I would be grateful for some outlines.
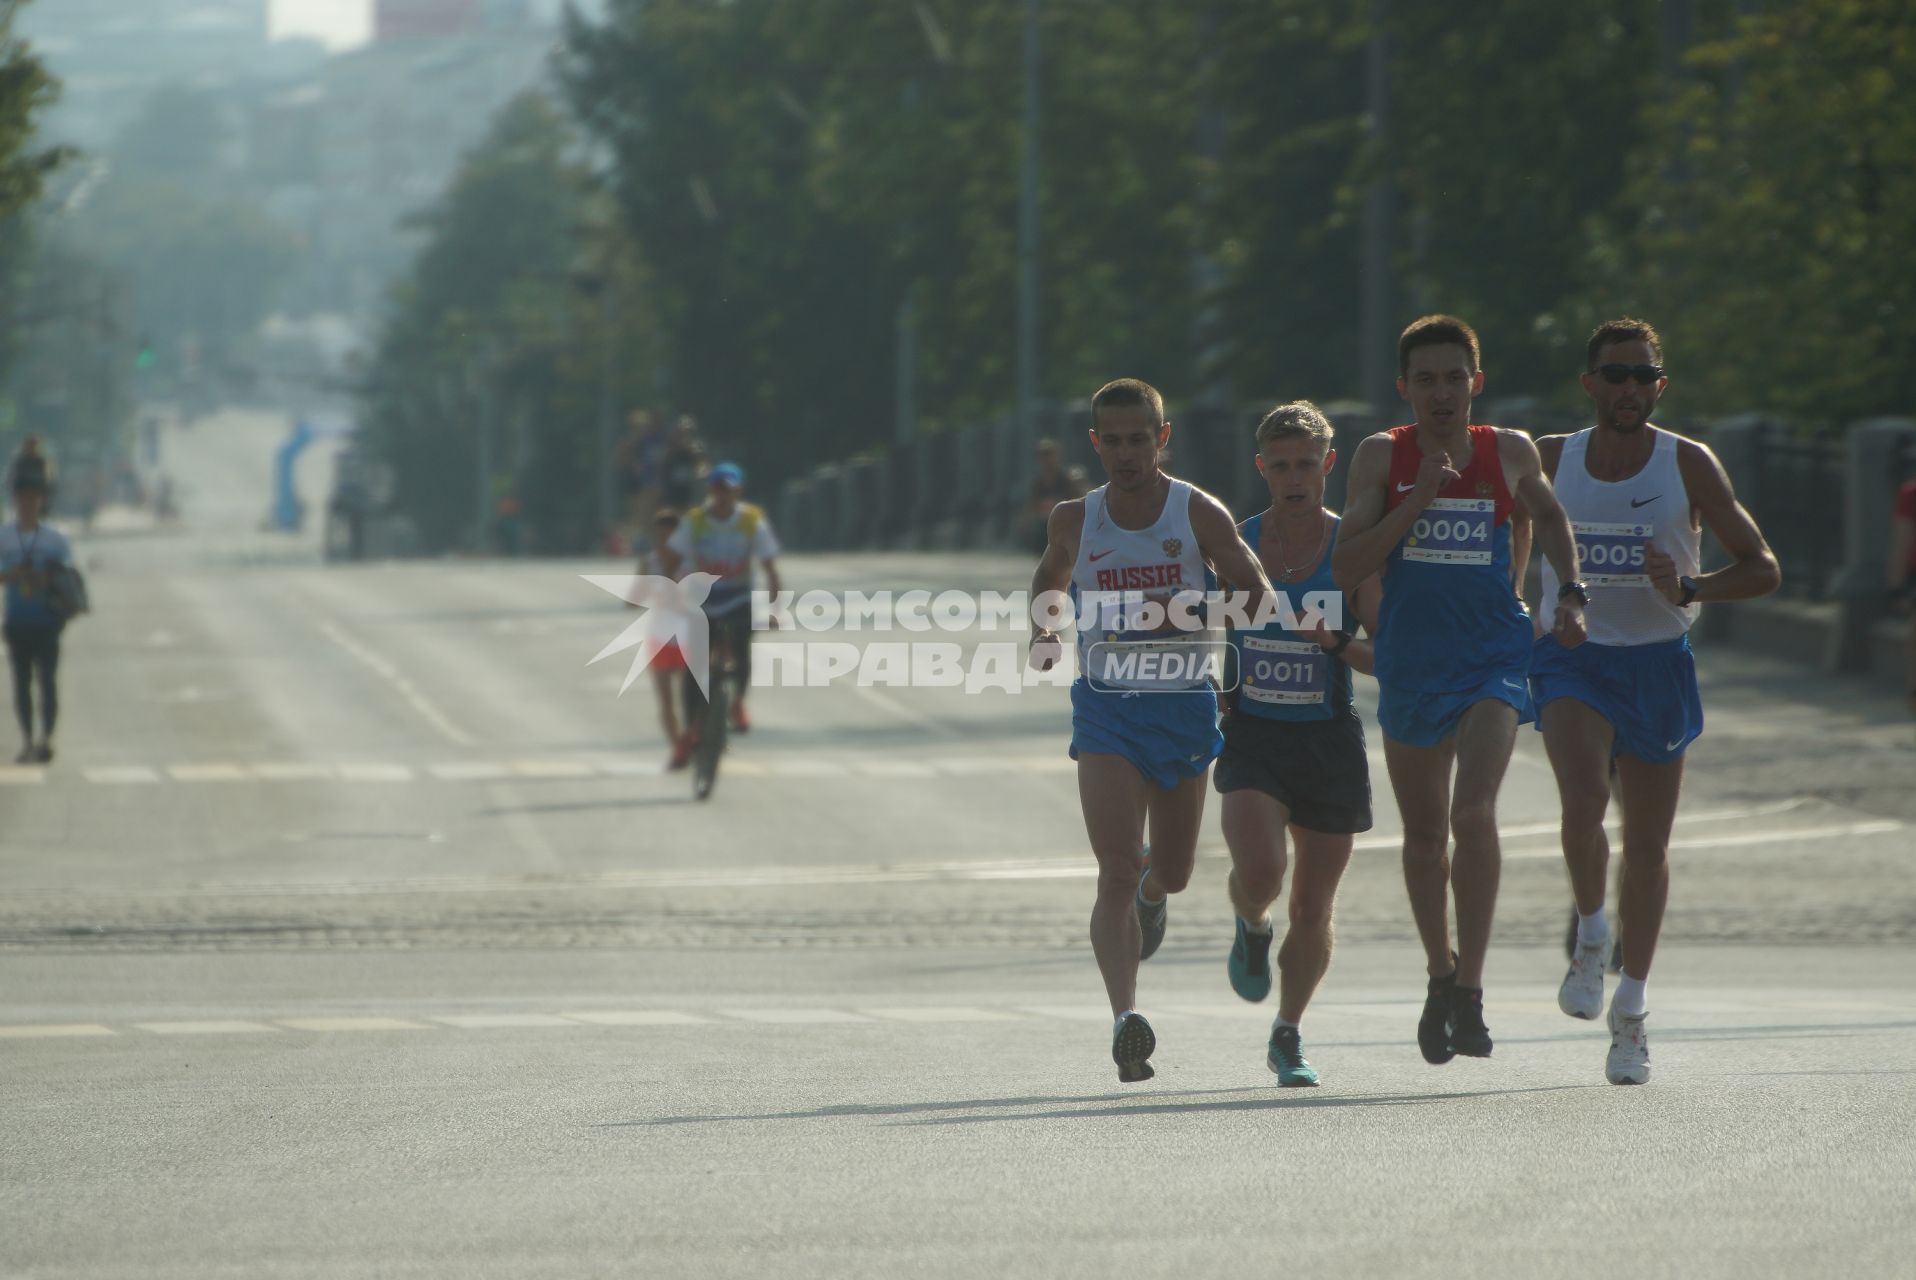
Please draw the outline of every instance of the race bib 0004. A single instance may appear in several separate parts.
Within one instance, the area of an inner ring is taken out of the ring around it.
[[[1493,562],[1492,539],[1495,526],[1495,501],[1487,499],[1437,498],[1417,519],[1404,539],[1402,557],[1406,561],[1445,564],[1485,565]]]
[[[1578,557],[1578,574],[1590,586],[1644,585],[1648,580],[1645,564],[1645,552],[1654,527],[1650,524],[1612,523],[1572,523]]]

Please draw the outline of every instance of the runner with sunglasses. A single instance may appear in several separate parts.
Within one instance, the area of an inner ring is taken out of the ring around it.
[[[1614,760],[1623,811],[1623,872],[1619,894],[1624,966],[1608,1017],[1612,1038],[1605,1075],[1615,1085],[1649,1081],[1645,988],[1668,896],[1667,853],[1687,748],[1702,732],[1703,718],[1688,635],[1700,602],[1751,599],[1777,589],[1779,568],[1755,522],[1737,501],[1723,467],[1706,446],[1651,424],[1650,415],[1666,386],[1660,339],[1649,323],[1624,317],[1599,326],[1589,338],[1581,385],[1596,407],[1596,426],[1537,442],[1542,463],[1572,524],[1585,589],[1587,642],[1568,649],[1547,633],[1536,638],[1530,669],[1533,698],[1562,801],[1562,842],[1578,913],[1576,944],[1558,998],[1565,1014],[1593,1021],[1601,1010],[1609,933],[1604,907],[1609,846],[1604,826]],[[1722,570],[1701,574],[1700,537],[1706,525],[1733,559]],[[1542,599],[1552,600],[1559,589],[1554,565],[1542,570]]]

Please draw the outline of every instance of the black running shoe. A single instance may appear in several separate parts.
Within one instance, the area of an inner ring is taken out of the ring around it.
[[[1450,1046],[1455,1053],[1473,1057],[1488,1058],[1492,1052],[1492,1040],[1483,1017],[1483,992],[1481,988],[1468,988],[1454,984],[1450,987],[1451,1014]]]
[[[1153,902],[1147,899],[1142,892],[1143,882],[1142,878],[1136,897],[1136,907],[1141,930],[1140,961],[1147,960],[1158,950],[1164,938],[1168,922],[1168,895]]]
[[[1154,1070],[1148,1060],[1155,1047],[1155,1034],[1143,1016],[1134,1012],[1126,1015],[1115,1031],[1112,1052],[1112,1056],[1118,1067],[1120,1083],[1132,1083],[1147,1080],[1154,1076]]]
[[[1417,1037],[1420,1050],[1425,1060],[1432,1065],[1441,1065],[1451,1060],[1455,1053],[1451,1040],[1452,1003],[1451,996],[1456,981],[1454,969],[1451,974],[1429,978],[1426,1001],[1417,1028]]]

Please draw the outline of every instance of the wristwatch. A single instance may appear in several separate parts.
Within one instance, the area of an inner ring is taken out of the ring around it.
[[[1694,603],[1699,589],[1697,580],[1693,577],[1685,575],[1679,577],[1680,595],[1678,603],[1678,607],[1687,607]]]
[[[1348,646],[1354,637],[1352,632],[1339,630],[1334,633],[1337,638],[1334,644],[1329,646],[1319,646],[1324,652],[1332,656],[1340,655]]]
[[[1558,600],[1562,602],[1566,597],[1574,595],[1580,604],[1587,607],[1589,603],[1589,597],[1586,585],[1581,581],[1570,581],[1562,584],[1557,595]]]

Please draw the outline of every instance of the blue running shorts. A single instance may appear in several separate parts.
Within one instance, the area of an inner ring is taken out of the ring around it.
[[[1535,701],[1540,713],[1550,702],[1567,697],[1582,701],[1603,716],[1615,729],[1612,755],[1629,755],[1656,765],[1679,759],[1704,729],[1704,719],[1692,652],[1686,635],[1668,641],[1626,646],[1586,644],[1566,650],[1547,634],[1535,641],[1530,676]]]
[[[1535,709],[1525,671],[1518,669],[1494,675],[1472,689],[1426,693],[1380,683],[1377,716],[1382,731],[1391,739],[1410,746],[1432,747],[1454,734],[1463,715],[1472,705],[1489,700],[1502,701],[1517,709],[1519,725],[1535,720]]]
[[[1075,760],[1082,754],[1114,754],[1125,758],[1153,785],[1168,789],[1189,778],[1201,776],[1223,748],[1215,693],[1209,690],[1125,694],[1093,690],[1080,678],[1071,685],[1073,715],[1070,757]]]

